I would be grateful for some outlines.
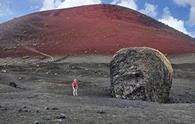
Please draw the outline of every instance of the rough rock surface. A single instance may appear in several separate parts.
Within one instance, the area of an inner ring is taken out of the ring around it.
[[[111,93],[113,97],[129,99],[154,101],[155,102],[161,102],[163,103],[168,101],[169,99],[169,95],[172,83],[172,76],[173,70],[171,65],[167,58],[160,52],[157,50],[151,48],[143,47],[135,47],[131,48],[125,48],[118,51],[113,57],[111,61],[110,67],[111,79]]]

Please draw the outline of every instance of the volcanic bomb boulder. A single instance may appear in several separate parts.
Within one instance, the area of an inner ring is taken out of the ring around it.
[[[151,48],[143,47],[135,47],[131,48],[124,48],[118,51],[113,57],[110,64],[111,82],[111,93],[113,97],[129,99],[138,100],[144,100],[157,102],[164,103],[168,101],[169,97],[169,93],[171,88],[173,71],[172,67],[169,61],[162,53],[157,50]]]

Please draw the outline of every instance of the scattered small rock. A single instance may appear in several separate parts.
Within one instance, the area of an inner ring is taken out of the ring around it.
[[[56,107],[52,108],[52,110],[59,110],[57,109],[59,108]]]
[[[64,113],[60,113],[59,117],[58,115],[57,118],[58,119],[66,119],[66,117]]]
[[[22,77],[18,77],[18,80],[22,80],[24,78]]]
[[[11,87],[15,87],[16,89],[17,85],[15,82],[9,82],[9,84]]]
[[[39,113],[40,111],[41,110],[36,110],[36,113]]]
[[[56,119],[56,121],[60,122],[64,121],[61,119]]]
[[[34,121],[33,124],[40,124],[39,121]]]
[[[75,69],[75,66],[71,66],[71,69]]]
[[[47,121],[51,120],[51,117],[49,116],[45,116],[47,117],[43,117],[42,119]]]
[[[37,46],[37,44],[35,43],[33,43],[32,46]]]
[[[26,109],[24,109],[23,112],[30,112],[30,110]]]
[[[27,56],[23,56],[22,59],[29,59],[31,57]]]
[[[48,107],[44,107],[45,110],[49,110],[49,108]]]
[[[106,112],[102,110],[98,111],[97,113],[101,114],[105,114]]]
[[[47,58],[46,56],[39,57],[41,58],[39,59],[43,60]]]
[[[30,110],[29,110],[25,108],[26,109],[19,109],[18,112],[30,112]]]
[[[6,111],[9,109],[6,107],[2,107],[1,110]]]
[[[19,109],[18,112],[22,112],[22,109]]]
[[[8,71],[4,69],[0,71],[4,72],[2,73],[6,73]]]

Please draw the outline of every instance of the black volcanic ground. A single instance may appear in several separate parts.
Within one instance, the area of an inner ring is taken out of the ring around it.
[[[120,123],[125,124],[131,123],[136,124],[144,123],[149,124],[154,124],[158,123],[167,124],[167,123],[174,124],[182,123],[183,124],[191,124],[195,122],[195,81],[195,63],[182,63],[173,64],[174,72],[174,78],[170,96],[170,103],[164,104],[153,103],[144,101],[138,101],[117,99],[110,96],[110,86],[109,63],[111,56],[108,57],[104,56],[93,56],[89,57],[85,56],[81,57],[58,57],[52,62],[42,58],[43,57],[38,58],[12,59],[8,58],[6,59],[0,59],[1,64],[0,69],[0,124],[10,124],[14,123],[19,124],[34,123],[37,121],[42,124],[54,124],[52,123],[61,124],[73,124],[77,123],[82,124],[106,124],[104,123],[116,124]],[[79,81],[79,97],[72,97],[71,81],[76,77]],[[14,88],[8,84],[12,81],[16,82],[18,88]],[[181,63],[182,58],[178,58],[174,56],[175,60],[180,59]],[[193,60],[195,57],[191,56]],[[183,60],[186,61],[184,56]]]

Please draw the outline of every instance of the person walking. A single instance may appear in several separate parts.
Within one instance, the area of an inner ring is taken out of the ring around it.
[[[78,88],[78,83],[77,79],[74,79],[73,83],[72,84],[73,92],[73,96],[78,96],[78,92],[77,94]]]

